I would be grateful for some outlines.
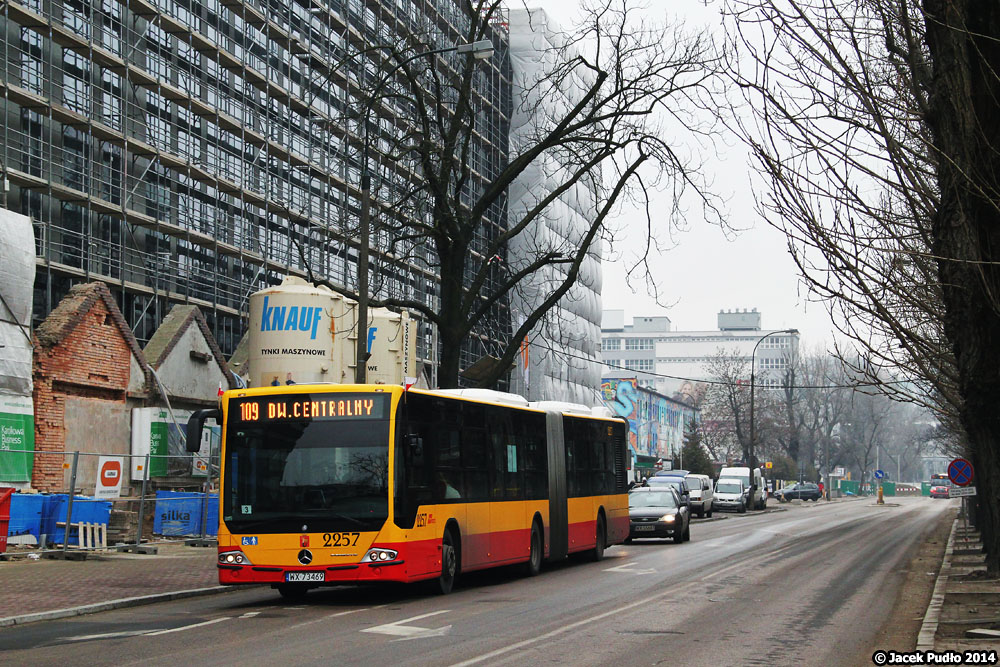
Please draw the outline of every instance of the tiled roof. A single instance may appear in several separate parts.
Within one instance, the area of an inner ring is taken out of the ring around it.
[[[197,306],[179,304],[174,306],[164,319],[146,346],[144,352],[152,367],[157,370],[168,357],[190,326],[194,325],[199,328],[208,345],[215,360],[226,379],[231,389],[234,385],[233,380],[220,348],[211,332],[203,315]]]

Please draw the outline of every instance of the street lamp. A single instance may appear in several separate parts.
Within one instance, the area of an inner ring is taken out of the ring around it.
[[[370,200],[369,139],[369,119],[374,101],[377,99],[384,84],[400,69],[407,64],[419,58],[453,51],[464,54],[470,54],[477,60],[489,59],[493,54],[494,48],[491,40],[481,40],[474,42],[417,53],[401,61],[379,80],[367,102],[361,117],[364,124],[364,138],[362,150],[361,177],[362,200],[361,204],[357,277],[358,291],[356,356],[355,382],[363,385],[366,381],[366,371],[367,361],[370,355],[367,326],[368,318],[369,292],[368,274],[369,270]]]
[[[759,339],[752,350],[751,363],[750,404],[750,439],[748,451],[748,463],[750,475],[750,497],[752,501],[755,489],[754,478],[753,472],[755,467],[754,460],[755,440],[756,436],[755,427],[755,356],[757,349],[761,342],[771,336],[781,334],[789,334],[796,335],[800,332],[796,329],[786,329],[767,333]]]

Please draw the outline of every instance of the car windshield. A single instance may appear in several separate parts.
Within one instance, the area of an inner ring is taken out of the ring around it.
[[[647,484],[652,485],[670,485],[680,492],[686,490],[682,480],[678,478],[658,477],[652,477],[647,480]]]
[[[716,491],[720,493],[740,493],[742,489],[741,485],[739,483],[732,482],[728,483],[718,483]]]
[[[674,494],[667,492],[657,492],[643,492],[630,494],[629,499],[629,508],[658,507],[676,508],[677,506]]]
[[[286,396],[254,397],[230,404],[226,439],[225,468],[223,492],[223,519],[233,533],[327,532],[380,530],[388,515],[388,464],[389,440],[388,397],[359,394],[296,394]],[[256,411],[244,407],[245,403],[255,405]],[[357,400],[362,409],[355,410]]]

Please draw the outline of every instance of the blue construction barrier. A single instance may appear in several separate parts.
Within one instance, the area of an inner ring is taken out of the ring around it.
[[[56,525],[65,522],[68,505],[68,494],[37,494],[15,493],[11,497],[11,515],[7,534],[12,537],[32,534],[39,546],[62,541],[66,528]],[[71,524],[81,522],[107,524],[110,518],[111,502],[84,496],[74,496]],[[69,544],[78,544],[78,538],[74,531],[70,533]]]
[[[202,520],[206,515],[204,493],[190,492],[157,491],[153,533],[166,536],[197,536],[202,534]],[[218,494],[209,494],[207,512],[207,520],[204,535],[216,535],[218,522]]]

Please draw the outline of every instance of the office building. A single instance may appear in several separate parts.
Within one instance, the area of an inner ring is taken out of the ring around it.
[[[775,330],[762,328],[762,315],[756,309],[724,310],[718,313],[718,329],[703,331],[674,331],[670,320],[667,316],[634,317],[632,323],[626,325],[623,310],[606,310],[603,314],[601,336],[605,378],[636,378],[637,382],[664,395],[686,398],[697,383],[710,379],[707,367],[722,349],[725,354],[750,361],[752,354],[756,364],[756,381],[761,386],[778,386],[798,350],[799,334],[772,334]]]
[[[386,256],[388,238],[377,222],[381,216],[411,215],[378,204],[398,198],[412,176],[407,162],[385,154],[391,138],[405,134],[397,96],[378,100],[369,118],[358,118],[378,80],[393,68],[380,44],[411,52],[461,43],[468,21],[458,0],[435,2],[304,0],[281,3],[264,0],[8,0],[0,5],[3,42],[0,70],[0,170],[6,187],[1,205],[33,219],[37,259],[33,322],[37,327],[76,283],[105,282],[140,345],[145,345],[174,304],[198,305],[223,353],[230,356],[245,332],[248,295],[291,274],[307,278],[306,267],[347,290],[356,290],[362,137],[366,121],[372,137],[372,297],[401,296],[435,304],[439,290],[431,250],[419,247],[403,258]],[[476,71],[477,135],[470,152],[472,190],[485,184],[507,159],[510,83],[506,27],[500,20],[490,30],[496,53]],[[501,302],[467,345],[463,366],[500,348],[495,332],[510,332],[507,305]],[[484,237],[494,237],[506,226],[506,201],[487,210]],[[421,325],[418,355],[433,362],[430,327]],[[464,55],[437,55],[438,68],[452,67]]]

